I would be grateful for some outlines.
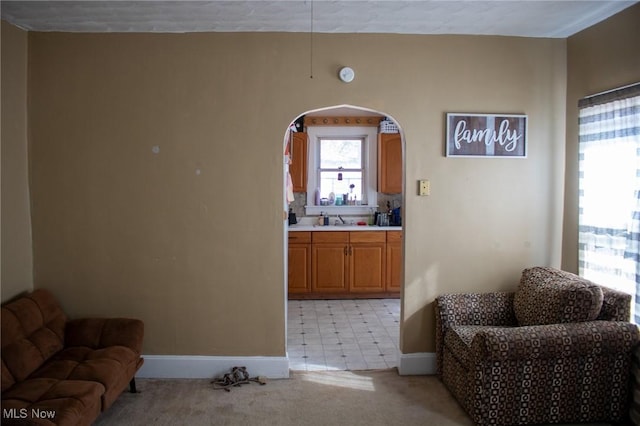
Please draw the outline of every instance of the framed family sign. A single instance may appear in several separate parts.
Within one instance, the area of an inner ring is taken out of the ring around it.
[[[482,114],[460,113],[447,113],[446,122],[446,157],[473,157],[494,158],[498,157],[517,158],[526,158],[527,152],[527,116],[519,114]]]

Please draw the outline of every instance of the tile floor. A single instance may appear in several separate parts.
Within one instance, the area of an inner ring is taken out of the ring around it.
[[[357,299],[355,300],[288,300],[288,352],[291,370],[315,371],[336,370],[354,370],[383,369],[397,367],[399,351],[398,347],[399,335],[400,299]]]

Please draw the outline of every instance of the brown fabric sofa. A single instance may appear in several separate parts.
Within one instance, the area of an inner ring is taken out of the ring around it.
[[[1,307],[2,340],[1,344],[2,360],[1,382],[2,398],[2,424],[75,425],[90,425],[100,413],[110,407],[121,392],[130,384],[132,392],[136,392],[134,376],[143,363],[141,356],[144,326],[141,320],[120,318],[108,319],[96,318],[69,320],[51,293],[42,288]]]
[[[573,274],[551,268],[536,267],[524,270],[516,293],[445,294],[436,299],[436,345],[438,372],[443,382],[477,425],[504,425],[596,422],[620,422],[625,420],[629,408],[632,353],[639,340],[637,325],[629,323],[631,296],[596,285]]]

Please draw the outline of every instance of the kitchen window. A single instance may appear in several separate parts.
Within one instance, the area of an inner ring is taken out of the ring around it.
[[[318,169],[319,192],[321,199],[333,199],[337,205],[354,205],[363,203],[363,178],[365,170],[363,166],[363,152],[364,142],[363,138],[327,138],[321,137],[318,141],[320,165]],[[336,197],[343,197],[342,200],[336,200]]]
[[[310,143],[309,173],[308,180],[306,214],[318,214],[322,211],[331,214],[368,214],[371,208],[377,208],[376,175],[376,147],[377,127],[347,127],[309,126],[307,130]],[[330,205],[316,205],[316,191],[319,191],[319,198]]]

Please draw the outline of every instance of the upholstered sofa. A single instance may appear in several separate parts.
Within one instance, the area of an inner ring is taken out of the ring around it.
[[[134,375],[144,362],[141,353],[144,330],[143,324],[140,320],[119,318],[108,319],[94,318],[69,320],[51,293],[43,289],[39,289],[2,306],[1,313],[2,338],[1,345],[2,358],[1,385],[2,424],[73,425],[90,425],[102,411],[106,410],[129,384],[135,393]]]
[[[632,353],[639,340],[637,325],[629,322],[631,296],[595,284],[570,273],[551,268],[536,267],[524,270],[517,290],[513,292],[446,294],[436,298],[436,344],[438,372],[445,385],[477,425],[505,425],[598,422],[623,422],[629,409]]]

